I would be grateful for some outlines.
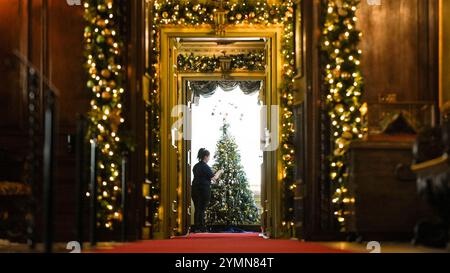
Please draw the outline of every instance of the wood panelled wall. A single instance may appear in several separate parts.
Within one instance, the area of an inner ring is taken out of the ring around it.
[[[22,51],[24,50],[22,42],[24,38],[23,32],[27,26],[25,18],[27,10],[19,3],[25,1],[11,1],[1,0],[0,16],[1,20],[0,25],[0,72],[2,84],[0,86],[0,112],[1,110],[0,126],[2,131],[1,136],[3,140],[6,136],[21,132],[24,128],[25,118],[24,114],[25,108],[24,102],[25,94],[22,87],[24,83],[23,79],[20,74],[21,72],[20,67],[13,55],[13,50]]]
[[[23,58],[28,60],[59,92],[58,105],[58,123],[56,160],[57,164],[55,179],[55,239],[60,240],[74,239],[75,222],[75,165],[74,154],[69,152],[67,148],[67,135],[75,133],[76,117],[77,113],[85,113],[89,106],[89,95],[84,87],[85,77],[82,65],[83,10],[81,6],[69,6],[66,1],[58,0],[0,0],[0,80],[0,147],[17,157],[24,158],[28,152],[27,141],[27,119],[26,70],[19,63],[13,52],[18,51]],[[42,216],[41,200],[38,199],[38,217]],[[40,82],[40,92],[41,96],[44,82]]]
[[[365,1],[361,1],[358,14],[358,28],[362,31],[363,35],[360,47],[363,51],[361,66],[365,79],[365,93],[364,100],[368,102],[377,102],[379,94],[388,93],[398,93],[398,101],[433,101],[438,102],[438,0],[381,0],[381,6],[371,6]],[[327,125],[323,122],[327,115],[321,115],[321,109],[325,109],[323,96],[327,91],[322,88],[322,78],[320,65],[320,28],[321,4],[325,1],[317,0],[302,0],[303,6],[303,28],[305,77],[297,82],[305,101],[297,109],[302,109],[305,123],[301,125],[305,137],[297,136],[298,145],[304,145],[305,150],[300,157],[305,163],[299,168],[304,180],[304,233],[307,240],[315,240],[346,239],[337,231],[330,205],[330,186],[323,174],[327,171],[326,157]]]
[[[440,4],[440,62],[440,102],[441,106],[447,105],[447,107],[450,106],[450,47],[449,49],[450,41],[450,2],[447,0],[439,0]]]
[[[378,102],[378,94],[387,93],[398,93],[398,101],[437,101],[438,93],[438,0],[381,0],[381,6],[371,6],[365,1],[361,1],[358,17],[359,21],[359,27],[363,34],[361,46],[363,51],[362,68],[365,77],[366,89],[365,101]]]

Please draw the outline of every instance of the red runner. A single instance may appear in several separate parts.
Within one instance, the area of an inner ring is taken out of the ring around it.
[[[254,233],[230,234],[211,234],[192,234],[185,236],[176,237],[170,240],[154,240],[131,243],[121,245],[108,249],[98,249],[93,252],[100,253],[345,253],[347,252],[335,249],[315,243],[307,243],[294,240],[275,240],[265,239]]]

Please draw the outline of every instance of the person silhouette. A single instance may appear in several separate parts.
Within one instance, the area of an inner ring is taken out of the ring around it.
[[[197,159],[200,161],[193,167],[194,178],[192,183],[191,194],[194,205],[195,212],[194,213],[194,227],[193,232],[207,232],[205,224],[205,213],[210,201],[211,195],[211,181],[216,181],[222,174],[224,170],[220,170],[214,174],[212,170],[207,163],[209,162],[210,158],[210,152],[204,148],[201,148],[198,153]]]

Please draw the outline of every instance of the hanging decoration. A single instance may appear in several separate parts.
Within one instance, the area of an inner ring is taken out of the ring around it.
[[[85,27],[84,32],[84,52],[86,61],[85,66],[88,75],[87,86],[92,98],[90,103],[91,108],[88,114],[90,124],[89,129],[89,139],[96,142],[98,147],[97,174],[98,202],[97,219],[97,226],[102,228],[113,229],[116,222],[121,221],[120,197],[121,187],[120,180],[121,152],[125,143],[122,137],[122,126],[124,119],[122,115],[123,97],[125,91],[123,87],[124,75],[122,64],[123,41],[120,32],[120,5],[118,0],[85,0],[83,4],[84,8]],[[87,192],[88,197],[93,192]]]
[[[219,57],[213,56],[201,56],[192,54],[182,54],[178,55],[177,59],[177,63],[178,71],[183,72],[199,72],[204,73],[219,72],[221,67]],[[226,56],[231,58],[231,70],[261,71],[265,70],[266,63],[265,58],[265,51],[258,51],[256,52],[251,52],[247,54],[228,55]]]
[[[239,0],[232,3],[228,1],[223,4],[224,13],[227,24],[244,25],[251,25],[255,24],[268,26],[273,25],[283,25],[282,49],[283,82],[281,86],[281,95],[282,112],[281,121],[281,149],[282,173],[284,189],[283,193],[284,209],[282,225],[288,231],[292,233],[294,229],[294,194],[296,186],[294,182],[294,148],[293,139],[294,131],[293,107],[294,95],[293,79],[295,75],[294,30],[294,20],[293,16],[294,6],[293,0],[285,0],[275,4],[270,4],[263,0],[259,1]],[[152,32],[151,70],[149,72],[152,78],[151,83],[151,111],[153,115],[153,136],[151,156],[152,177],[159,180],[160,154],[160,137],[159,133],[160,123],[158,106],[160,97],[158,80],[159,56],[159,30],[162,25],[196,26],[208,24],[214,26],[216,22],[214,16],[217,7],[212,3],[203,4],[186,0],[160,1],[154,1]],[[211,60],[200,61],[201,67],[206,63],[205,69],[215,70],[216,64]],[[181,67],[186,67],[186,64],[191,63],[191,57],[184,56],[179,59],[182,63]],[[159,186],[155,185],[153,195],[159,195]],[[221,25],[220,34],[226,33],[226,26]],[[153,213],[157,222],[158,209],[156,206]],[[238,67],[242,66],[237,60]],[[194,64],[194,68],[200,67]]]
[[[365,115],[367,110],[362,102],[363,86],[363,78],[360,67],[361,50],[358,49],[361,33],[356,27],[357,20],[356,13],[360,0],[324,0],[322,38],[321,44],[324,66],[323,84],[328,92],[326,98],[326,105],[331,124],[332,153],[330,157],[330,171],[329,178],[334,189],[332,200],[335,215],[342,231],[345,231],[346,221],[352,214],[355,199],[347,188],[348,172],[348,165],[347,152],[352,141],[363,138],[367,130],[364,125]]]

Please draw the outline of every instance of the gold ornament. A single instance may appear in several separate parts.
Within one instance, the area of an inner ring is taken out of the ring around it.
[[[343,133],[342,136],[343,138],[349,140],[353,139],[353,134],[348,131],[347,131]]]
[[[92,75],[93,74],[97,74],[97,69],[94,67],[92,67],[89,69],[89,73]]]
[[[101,95],[103,99],[110,99],[111,98],[111,94],[108,92],[102,92],[102,95]]]
[[[106,6],[102,4],[101,4],[97,6],[97,10],[101,12],[105,12],[106,10]]]
[[[105,69],[101,71],[101,75],[106,78],[109,78],[111,75],[110,71],[106,69]]]

